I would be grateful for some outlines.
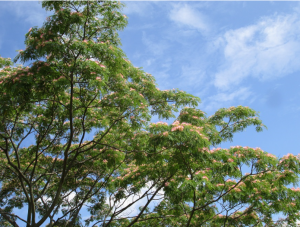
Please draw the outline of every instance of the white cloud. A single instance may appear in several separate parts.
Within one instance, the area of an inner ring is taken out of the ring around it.
[[[202,105],[204,110],[209,112],[220,108],[223,107],[230,105],[236,104],[241,105],[242,102],[247,99],[251,98],[251,96],[254,100],[255,98],[252,93],[248,87],[242,87],[232,92],[220,92],[215,95],[209,97],[207,101],[204,102],[206,103],[200,104]]]
[[[142,40],[143,42],[152,54],[155,56],[164,54],[165,50],[170,46],[167,42],[166,40],[154,40],[154,38],[150,36],[148,37],[144,31],[143,34]]]
[[[2,8],[0,11],[1,12],[2,10],[9,11],[14,14],[17,18],[21,19],[26,22],[30,24],[30,26],[41,26],[42,24],[45,20],[46,16],[51,15],[52,13],[48,11],[48,12],[42,9],[41,11],[41,4],[38,2],[28,2],[24,1],[26,2],[10,2],[5,4],[1,6]]]
[[[148,196],[156,191],[155,187],[151,189],[150,188],[154,182],[150,182],[146,184],[146,187],[142,188],[140,192],[136,195],[134,196],[130,196],[126,199],[124,199],[115,204],[116,207],[118,207],[117,210],[120,210],[124,208],[134,201],[136,201],[135,203],[119,215],[119,217],[133,216],[137,215],[140,212],[138,208],[144,206],[147,202],[147,196],[139,200],[138,200],[146,191],[150,189],[149,193],[148,191]],[[147,208],[151,208],[154,204],[155,203],[159,203],[160,199],[164,193],[165,192],[161,189],[150,203]],[[112,205],[113,205],[113,197],[111,203],[109,198],[106,198],[106,203]],[[151,197],[150,195],[149,198]]]
[[[295,13],[296,14],[284,15],[277,15],[270,17],[264,17],[256,24],[234,30],[230,30],[217,39],[215,43],[218,51],[220,49],[224,56],[222,64],[215,76],[214,81],[214,85],[219,88],[226,89],[233,85],[237,85],[247,77],[256,77],[262,80],[271,79],[277,77],[285,76],[300,69],[300,63],[298,59],[300,52],[300,32],[298,28],[300,25],[299,15]]]
[[[245,100],[250,94],[249,88],[243,87],[238,90],[231,93],[218,93],[217,95],[210,97],[215,101],[222,102],[226,102],[231,101],[237,99],[241,100]]]
[[[67,201],[70,201],[68,202],[72,201],[75,196],[76,196],[76,192],[71,192],[70,194],[66,196]],[[42,197],[44,202],[51,201],[52,201],[52,198],[51,197],[43,196]],[[39,202],[42,202],[42,200],[40,199],[36,200]]]
[[[180,25],[187,26],[190,28],[196,29],[202,32],[206,33],[209,29],[207,18],[199,11],[186,4],[184,5],[180,4],[176,4],[170,12],[169,17],[170,19]]]
[[[145,16],[148,14],[146,13],[150,13],[153,11],[149,8],[152,8],[152,3],[150,2],[140,2],[128,1],[124,4],[127,5],[123,8],[122,12],[126,15],[138,14],[140,16]]]
[[[204,84],[206,81],[206,74],[203,66],[199,62],[198,63],[199,59],[197,59],[198,61],[194,62],[193,62],[189,65],[182,65],[181,70],[181,74],[179,78],[180,80],[180,88],[184,89],[185,90],[191,90],[195,91],[195,89],[199,89],[199,86]]]

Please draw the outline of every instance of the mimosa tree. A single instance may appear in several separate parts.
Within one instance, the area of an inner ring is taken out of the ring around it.
[[[0,161],[0,226],[25,226],[29,227],[46,226],[230,226],[274,226],[273,214],[283,212],[287,217],[286,221],[291,225],[299,218],[300,202],[300,189],[287,187],[298,182],[299,170],[299,158],[289,154],[280,159],[258,148],[236,146],[228,149],[212,148],[222,142],[233,138],[233,134],[253,124],[259,132],[264,126],[254,110],[240,106],[220,109],[210,117],[196,107],[200,99],[177,89],[162,91],[158,89],[153,76],[132,65],[121,49],[117,31],[124,28],[127,22],[126,16],[119,12],[122,6],[119,2],[103,1],[43,1],[42,5],[46,10],[54,11],[41,28],[34,27],[30,29],[25,38],[26,50],[20,50],[14,62],[31,63],[26,67],[20,65],[14,66],[10,59],[0,58]],[[172,119],[181,108],[180,116],[171,124],[164,122],[150,123],[151,117],[156,114],[163,120]],[[128,211],[141,201],[146,201],[133,215]],[[22,207],[26,208],[26,218],[15,212]],[[90,217],[81,218],[83,209]],[[248,166],[249,173],[244,173],[244,166]]]

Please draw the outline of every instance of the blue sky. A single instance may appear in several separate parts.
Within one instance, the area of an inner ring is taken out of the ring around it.
[[[124,2],[127,6],[123,11],[128,17],[128,25],[120,34],[123,49],[133,64],[137,67],[143,67],[144,71],[152,74],[156,79],[160,89],[167,89],[178,88],[201,98],[202,102],[199,107],[209,115],[213,114],[218,108],[241,105],[250,107],[260,112],[260,116],[268,130],[258,133],[251,127],[242,133],[236,135],[232,143],[222,143],[221,148],[236,145],[258,147],[281,158],[286,153],[300,154],[297,144],[300,134],[300,77],[300,6],[299,2],[203,2],[135,1]],[[49,12],[45,12],[39,2],[8,2],[0,1],[0,56],[14,58],[18,49],[24,49],[25,34],[32,26],[41,26]],[[152,121],[159,121],[155,117]]]

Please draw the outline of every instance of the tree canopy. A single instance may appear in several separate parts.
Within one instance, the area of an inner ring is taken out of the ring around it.
[[[107,1],[43,1],[42,6],[53,13],[40,28],[34,27],[30,29],[25,38],[26,50],[20,50],[13,62],[31,63],[27,66],[15,65],[9,58],[0,58],[0,186],[0,226],[50,227],[61,226],[215,226],[278,226],[282,221],[275,220],[273,215],[281,212],[286,215],[286,222],[292,227],[300,216],[300,188],[289,188],[299,182],[299,158],[289,153],[280,159],[258,148],[243,147],[215,148],[220,143],[232,139],[234,133],[242,131],[249,126],[255,126],[257,131],[261,131],[264,126],[258,117],[258,113],[250,108],[241,106],[220,109],[209,117],[202,111],[196,108],[201,99],[178,89],[160,91],[153,76],[133,66],[121,49],[117,32],[127,25],[126,16],[121,13],[122,3]],[[151,117],[156,115],[164,121],[174,117],[179,110],[180,114],[171,125],[163,121],[151,124]],[[145,201],[133,215],[129,212],[139,201]],[[15,212],[21,208],[26,208],[26,219]],[[81,217],[84,209],[89,216]]]

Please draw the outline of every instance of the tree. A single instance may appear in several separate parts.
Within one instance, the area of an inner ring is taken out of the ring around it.
[[[130,63],[120,48],[117,31],[124,28],[127,22],[126,17],[120,13],[121,3],[107,1],[43,1],[42,6],[46,9],[55,11],[40,28],[35,27],[30,29],[25,38],[26,49],[19,52],[14,61],[31,62],[30,66],[14,65],[9,59],[0,58],[0,114],[1,118],[0,129],[0,172],[0,226],[7,226],[109,226],[276,226],[271,214],[282,212],[287,216],[286,221],[292,226],[299,217],[300,203],[300,189],[288,188],[288,184],[297,184],[299,172],[299,158],[290,154],[280,159],[258,148],[238,147],[211,149],[222,142],[233,138],[233,134],[253,124],[259,132],[264,126],[254,110],[240,106],[220,109],[210,117],[196,107],[200,99],[177,89],[161,91],[157,88],[153,77]],[[162,120],[171,118],[182,107],[179,117],[170,125],[164,122],[150,123],[151,116],[158,115]],[[146,201],[135,216],[131,216],[127,211],[142,199]],[[27,215],[25,219],[13,213],[13,208],[27,208]],[[85,208],[91,215],[83,220],[80,212]],[[250,168],[249,173],[244,173],[243,164]],[[24,141],[30,141],[31,145],[26,147]]]

